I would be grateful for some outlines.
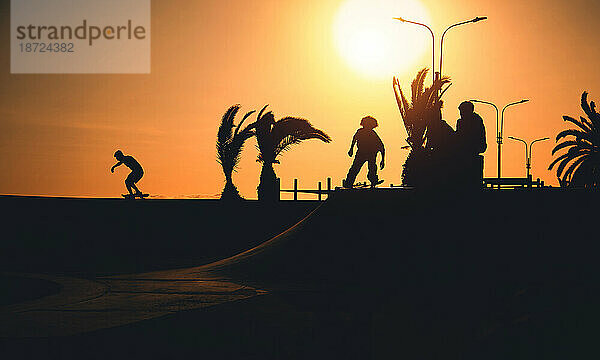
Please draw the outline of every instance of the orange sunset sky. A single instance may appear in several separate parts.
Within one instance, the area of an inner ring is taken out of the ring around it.
[[[147,172],[139,185],[144,192],[170,197],[189,196],[213,197],[222,190],[224,178],[215,158],[215,138],[221,117],[230,104],[241,103],[243,112],[269,104],[278,119],[284,116],[303,116],[334,139],[331,145],[310,140],[285,153],[275,168],[284,188],[290,188],[293,178],[300,178],[300,188],[314,188],[329,175],[338,186],[351,164],[346,151],[363,115],[372,115],[380,121],[377,130],[387,147],[387,165],[379,177],[398,185],[407,150],[401,150],[407,136],[394,99],[391,76],[398,76],[405,92],[419,68],[431,67],[431,37],[425,29],[391,20],[396,16],[424,18],[439,36],[448,25],[478,16],[489,16],[488,20],[451,29],[444,41],[444,75],[452,76],[453,84],[445,96],[444,119],[455,127],[460,101],[473,98],[495,102],[499,107],[525,97],[532,101],[506,110],[503,153],[503,176],[525,177],[523,144],[507,139],[508,134],[528,140],[548,136],[553,139],[534,145],[532,175],[556,186],[555,172],[547,171],[556,134],[567,126],[561,115],[583,116],[579,103],[582,91],[590,91],[590,99],[600,101],[600,60],[598,3],[591,0],[552,1],[442,0],[285,0],[225,1],[152,0],[151,47],[151,75],[10,75],[10,1],[0,1],[1,42],[0,63],[0,156],[2,167],[0,194],[87,196],[118,196],[126,191],[123,182],[128,170],[123,167],[110,174],[116,148],[135,156]],[[255,198],[260,170],[253,139],[246,145],[240,169],[233,179],[244,197]],[[476,110],[485,120],[488,148],[485,154],[485,177],[496,177],[495,111],[490,107],[476,104]],[[390,36],[388,25],[404,29]],[[364,182],[366,168],[358,178]],[[359,33],[363,25],[370,31]]]

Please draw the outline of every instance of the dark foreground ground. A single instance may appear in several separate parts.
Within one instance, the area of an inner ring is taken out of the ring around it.
[[[271,235],[256,227],[283,218],[290,226],[319,204],[310,203],[284,203],[276,211],[256,208],[256,203],[220,210],[218,202],[203,213],[193,202],[130,204],[108,201],[104,203],[33,203],[33,215],[22,217],[29,212],[17,199],[6,199],[12,208],[19,208],[8,228],[21,218],[20,244],[2,245],[3,266],[10,272],[55,272],[94,279],[102,276],[199,265],[174,274],[183,279],[197,278],[233,282],[265,291],[253,296],[208,307],[175,312],[160,317],[74,335],[33,338],[6,337],[0,341],[0,358],[159,358],[172,357],[266,359],[350,358],[355,359],[539,359],[598,358],[597,342],[600,313],[598,246],[598,194],[585,192],[537,191],[488,192],[465,195],[404,192],[383,190],[339,192],[304,221],[266,243],[262,242],[282,229],[270,229]],[[131,230],[130,221],[121,218],[131,205],[141,214],[133,223],[146,222],[145,232]],[[80,245],[70,225],[94,239],[92,248]],[[62,239],[57,245],[30,239],[41,231],[52,239]],[[239,244],[227,235],[248,233],[250,243]],[[213,234],[200,243],[188,243],[196,238],[201,228]],[[260,244],[253,250],[216,263],[206,264]],[[96,231],[85,231],[81,223],[94,223]],[[40,263],[46,254],[54,254],[60,258]],[[109,232],[104,223],[118,224]],[[101,246],[106,237],[110,246]],[[73,254],[86,260],[73,260]]]
[[[282,202],[275,207],[262,205],[255,201],[247,201],[231,206],[226,205],[216,200],[147,200],[132,201],[121,199],[89,199],[22,197],[0,196],[0,209],[2,213],[3,235],[0,241],[0,271],[35,273],[52,273],[90,277],[113,274],[136,273],[201,265],[228,257],[253,247],[280,233],[299,221],[320,204],[312,201]]]

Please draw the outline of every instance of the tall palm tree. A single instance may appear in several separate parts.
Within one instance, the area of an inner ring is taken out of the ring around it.
[[[241,158],[241,154],[245,141],[255,135],[254,123],[242,129],[242,124],[255,110],[246,113],[243,118],[237,126],[234,124],[234,120],[241,106],[237,104],[230,107],[223,116],[218,130],[216,146],[217,152],[217,161],[222,167],[226,182],[221,195],[221,200],[238,200],[242,199],[232,179],[233,172],[236,172]]]
[[[317,139],[328,143],[332,140],[326,133],[312,126],[309,121],[300,118],[290,117],[286,117],[276,121],[274,115],[271,111],[264,113],[267,105],[259,112],[255,126],[255,130],[259,152],[257,161],[262,163],[258,193],[259,200],[268,201],[273,201],[278,198],[277,177],[274,170],[273,164],[279,164],[278,156],[290,149],[291,146],[299,143],[304,140],[313,139]]]
[[[552,151],[552,156],[562,149],[568,149],[567,151],[553,160],[549,166],[549,170],[558,164],[556,173],[562,186],[577,187],[596,187],[600,186],[600,114],[596,111],[595,104],[593,101],[588,104],[587,98],[588,92],[583,92],[581,98],[581,106],[587,117],[580,116],[580,120],[567,116],[563,116],[563,119],[577,126],[577,129],[568,129],[561,132],[557,135],[556,140],[557,144]],[[564,139],[561,143],[557,143],[562,139]]]
[[[409,103],[400,86],[398,79],[394,76],[393,85],[396,101],[408,135],[407,141],[410,147],[410,152],[405,163],[402,176],[404,184],[414,186],[423,184],[428,176],[427,165],[430,161],[430,155],[425,147],[426,135],[426,131],[429,124],[433,124],[435,119],[440,117],[442,105],[441,97],[450,86],[450,80],[447,76],[435,80],[431,87],[425,87],[424,82],[428,72],[427,67],[418,72],[411,84],[411,101]]]

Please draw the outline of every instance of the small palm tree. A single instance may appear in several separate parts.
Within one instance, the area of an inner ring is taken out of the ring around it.
[[[262,163],[258,193],[259,200],[270,201],[276,200],[278,196],[277,178],[272,164],[279,164],[278,156],[290,149],[291,146],[299,143],[304,140],[313,139],[318,139],[327,143],[332,140],[326,133],[312,126],[309,121],[300,118],[288,117],[275,121],[275,117],[271,111],[264,113],[267,105],[259,112],[255,126],[255,131],[257,139],[259,152],[257,161]]]
[[[570,122],[578,127],[578,129],[568,129],[561,132],[557,135],[556,140],[557,144],[552,151],[552,155],[556,154],[560,149],[569,149],[564,153],[553,160],[548,169],[551,170],[554,166],[558,164],[557,173],[561,186],[578,187],[596,187],[600,186],[600,114],[596,111],[594,102],[593,101],[588,104],[587,98],[588,92],[583,92],[581,99],[581,106],[588,118],[581,116],[580,120],[567,116],[563,116],[564,120]],[[564,141],[558,143],[563,137]]]
[[[240,109],[240,105],[237,104],[230,107],[223,116],[218,130],[216,146],[217,152],[217,161],[222,167],[226,182],[221,195],[221,200],[238,200],[242,199],[232,179],[233,172],[236,172],[241,158],[241,154],[245,141],[255,135],[254,124],[252,124],[240,131],[243,123],[255,110],[246,113],[240,123],[236,126],[234,123],[234,119]]]
[[[418,72],[411,85],[411,102],[409,103],[400,86],[398,79],[394,77],[393,82],[393,86],[397,104],[403,120],[408,136],[407,141],[411,150],[404,165],[402,177],[404,185],[412,185],[410,186],[422,185],[428,176],[427,165],[430,161],[430,156],[429,151],[425,147],[427,125],[432,123],[441,113],[442,104],[441,97],[450,86],[450,80],[447,76],[435,80],[431,87],[425,87],[424,82],[428,72],[427,67]],[[441,92],[438,97],[438,92]]]

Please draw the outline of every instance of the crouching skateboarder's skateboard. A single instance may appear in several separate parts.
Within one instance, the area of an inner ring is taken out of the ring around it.
[[[137,199],[135,198],[144,199],[146,198],[150,195],[148,194],[122,194],[122,197],[126,199]]]

